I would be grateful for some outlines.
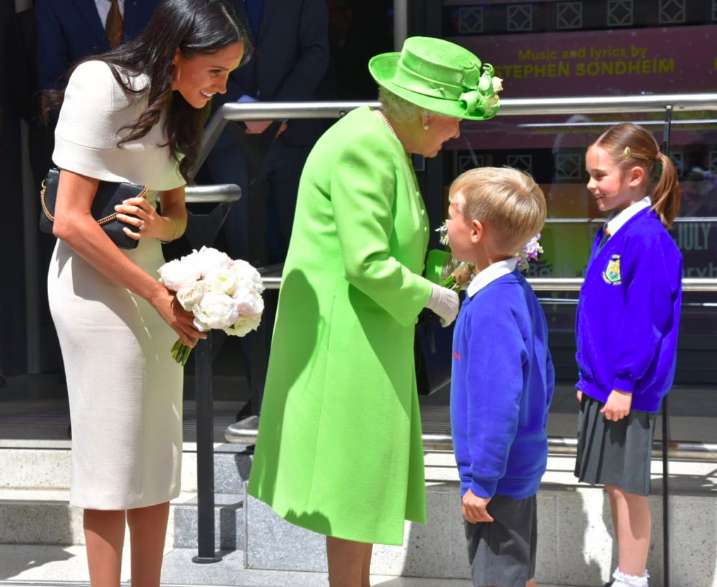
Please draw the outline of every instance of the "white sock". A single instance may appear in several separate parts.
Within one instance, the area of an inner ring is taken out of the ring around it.
[[[648,578],[649,578],[649,574],[646,570],[644,575],[638,576],[629,575],[624,573],[617,568],[613,574],[613,580],[612,587],[649,587]]]

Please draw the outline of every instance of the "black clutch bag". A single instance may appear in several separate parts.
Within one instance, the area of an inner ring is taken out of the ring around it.
[[[117,246],[126,249],[132,249],[137,247],[138,241],[127,236],[122,229],[129,226],[118,220],[114,207],[129,198],[140,196],[144,197],[146,193],[146,187],[124,182],[116,182],[100,181],[92,205],[91,213],[93,217]],[[44,232],[52,235],[52,228],[60,173],[58,169],[51,168],[42,184],[40,196],[42,210],[40,216],[39,229]]]

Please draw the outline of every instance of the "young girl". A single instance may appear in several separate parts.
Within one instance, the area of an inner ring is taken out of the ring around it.
[[[587,149],[586,166],[590,179],[587,187],[595,198],[599,209],[610,214],[609,219],[596,236],[580,296],[576,323],[579,415],[578,446],[575,474],[581,481],[604,485],[609,497],[619,553],[618,568],[614,571],[612,587],[644,587],[648,585],[646,566],[651,534],[651,516],[647,497],[650,486],[651,447],[656,414],[674,379],[681,298],[681,254],[665,227],[670,226],[679,208],[680,192],[675,167],[647,130],[634,124],[621,124],[610,128]]]

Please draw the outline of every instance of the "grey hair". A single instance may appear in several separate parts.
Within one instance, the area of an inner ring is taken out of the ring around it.
[[[404,124],[413,122],[418,125],[422,125],[423,115],[429,112],[428,111],[402,98],[384,87],[379,86],[379,100],[382,106],[383,111],[389,119]]]

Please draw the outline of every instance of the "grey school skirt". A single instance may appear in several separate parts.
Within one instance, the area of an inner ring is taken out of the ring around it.
[[[601,484],[618,486],[626,492],[645,496],[649,495],[650,487],[651,450],[655,425],[655,414],[633,410],[626,418],[616,422],[606,420],[600,412],[604,404],[583,394],[578,416],[578,444],[575,473],[580,481],[592,484]]]

